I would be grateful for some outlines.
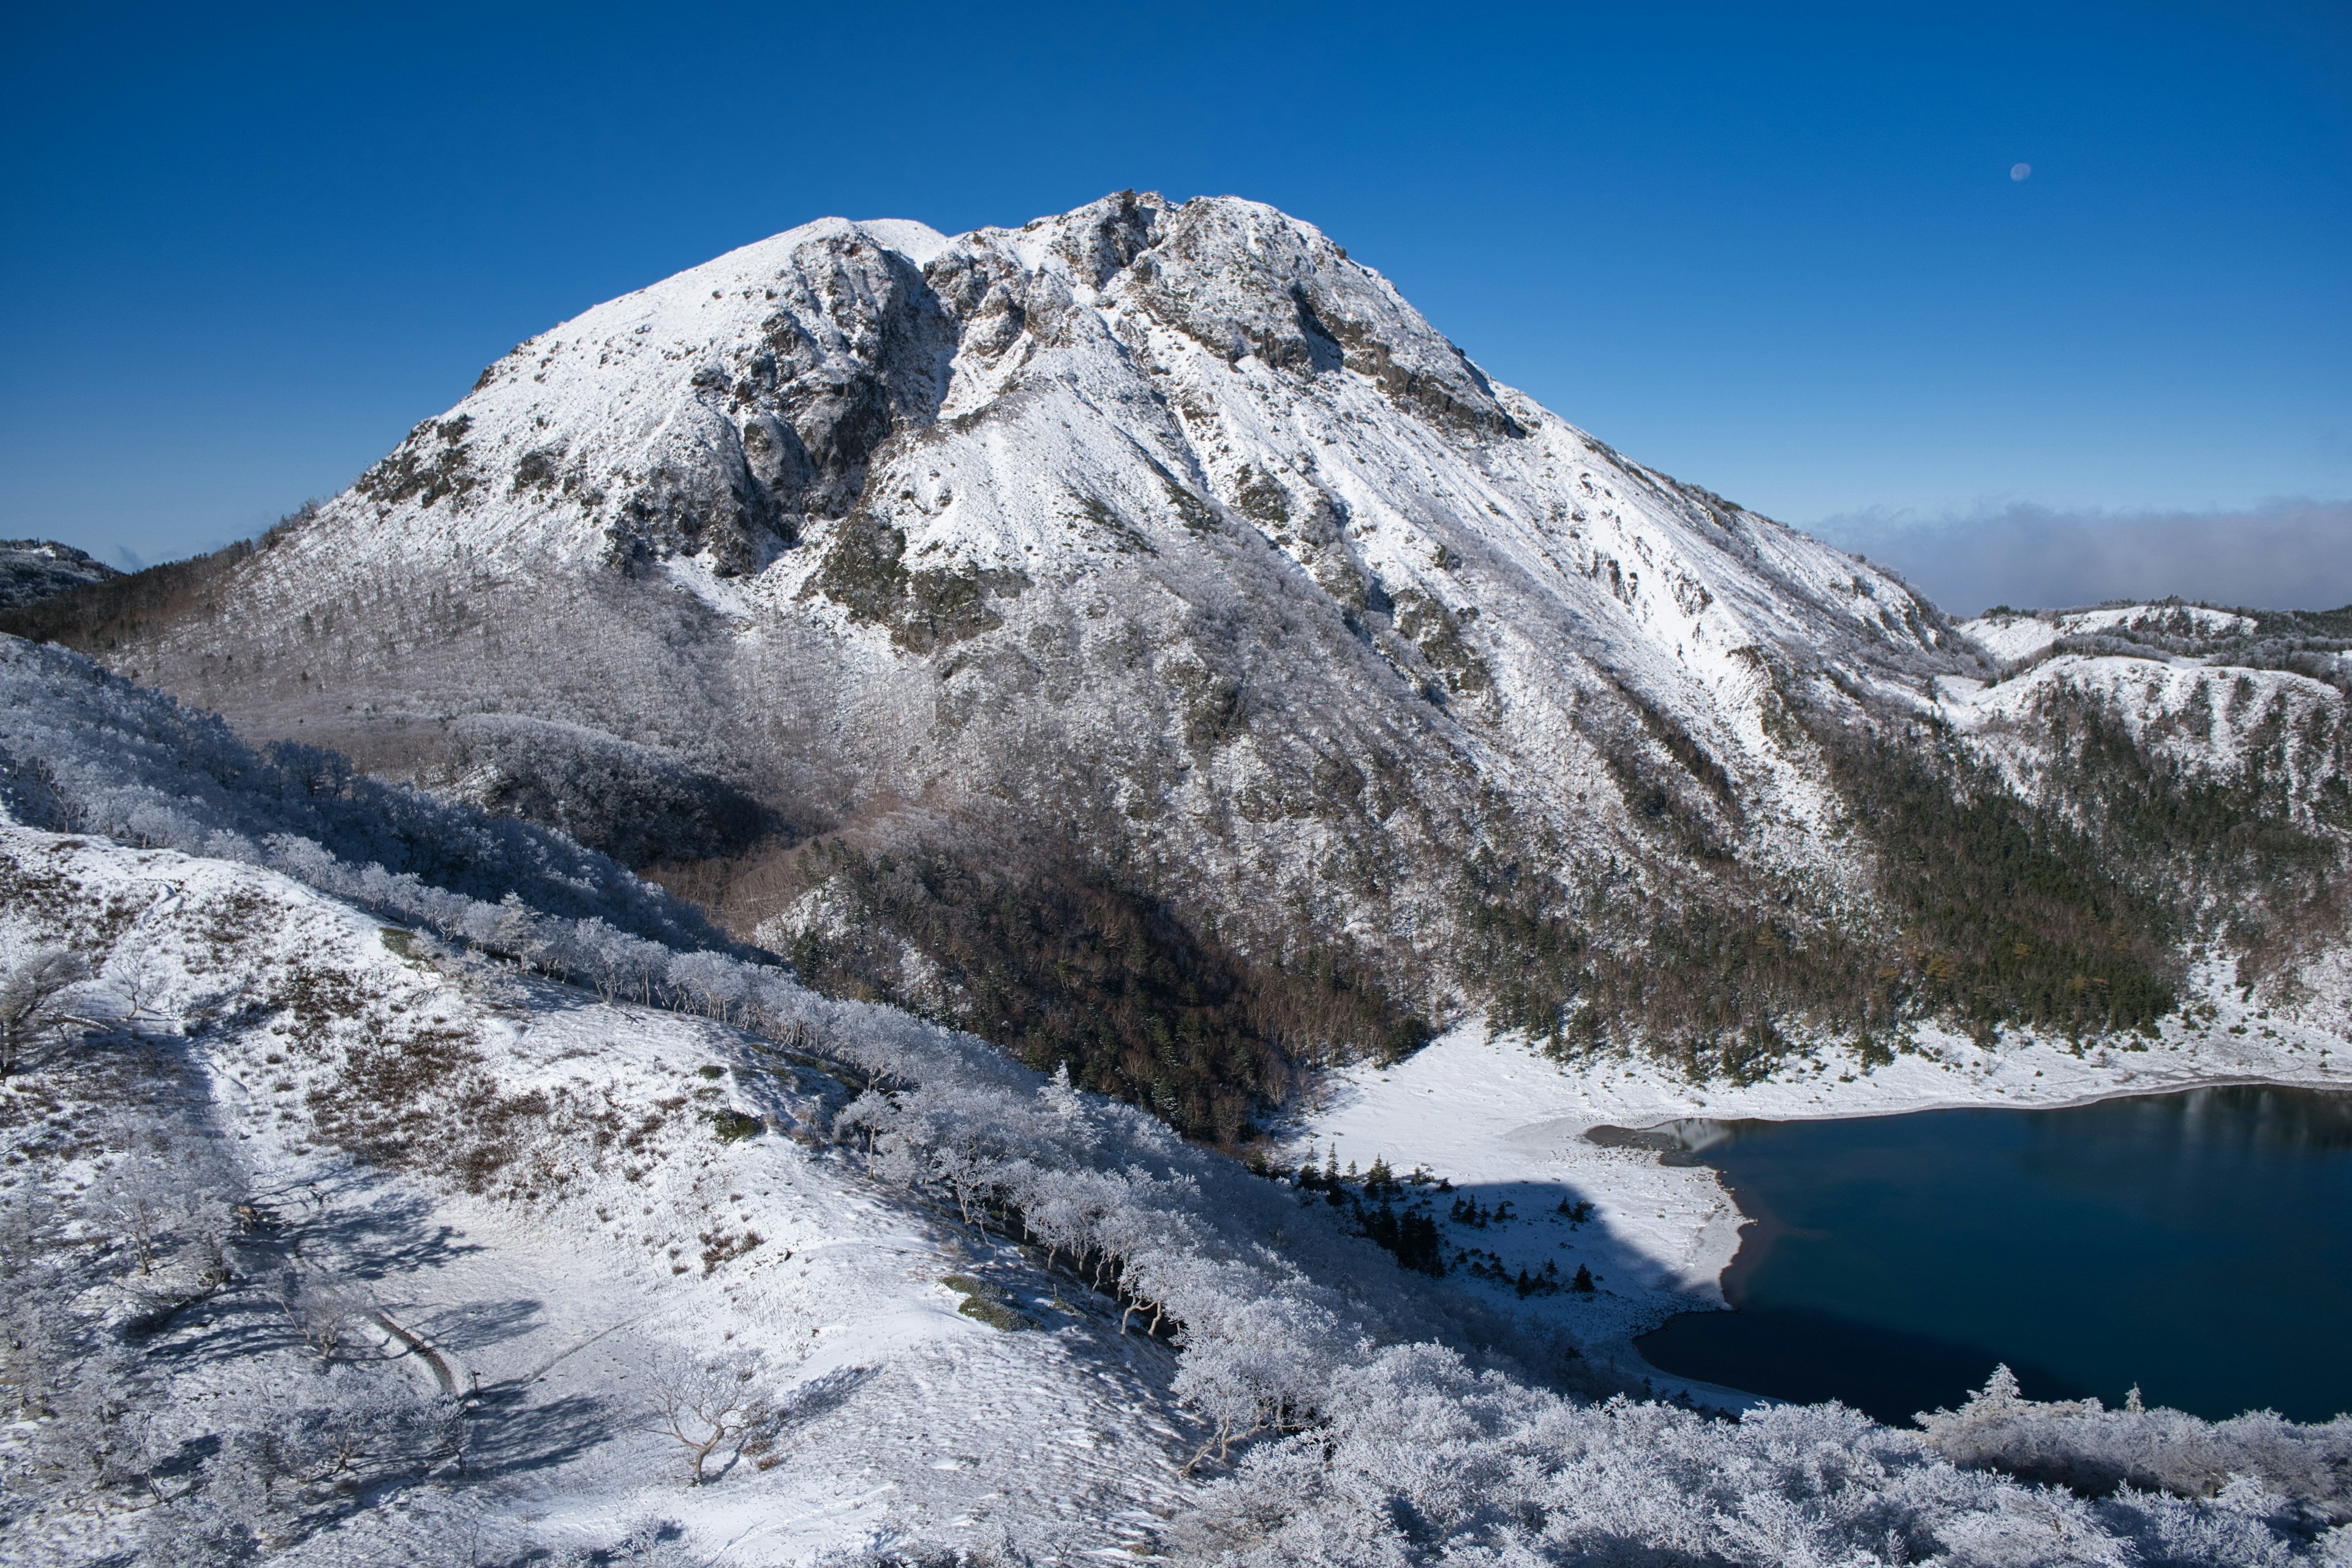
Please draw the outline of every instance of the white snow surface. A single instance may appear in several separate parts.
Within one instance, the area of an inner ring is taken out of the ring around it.
[[[371,1305],[438,1350],[463,1388],[490,1391],[476,1428],[488,1482],[486,1541],[601,1549],[648,1514],[677,1521],[694,1547],[733,1563],[788,1563],[887,1542],[952,1520],[980,1540],[990,1519],[1045,1521],[1079,1549],[1139,1541],[1178,1491],[1189,1424],[1168,1397],[1173,1356],[1096,1305],[1058,1308],[1017,1251],[982,1245],[850,1172],[816,1132],[817,1103],[733,1028],[670,1012],[603,1003],[546,982],[446,973],[392,952],[367,913],[256,867],[26,830],[0,821],[0,857],[75,882],[91,906],[123,898],[141,910],[100,983],[137,996],[150,1027],[184,1026],[222,1130],[259,1200],[291,1226],[303,1268],[370,1280]],[[444,1170],[361,1164],[320,1139],[317,1099],[365,1096],[351,1019],[319,1029],[261,1002],[308,972],[364,998],[360,1021],[399,1038],[464,1038],[505,1103],[540,1100],[572,1114],[541,1120],[478,1193]],[[719,1487],[682,1488],[674,1447],[648,1430],[650,1368],[667,1352],[708,1354],[760,1352],[771,1394],[809,1406],[766,1455],[738,1458]],[[957,1310],[963,1297],[939,1281],[960,1271],[1009,1281],[1008,1300],[1045,1326],[1004,1333]],[[306,1547],[305,1562],[341,1551],[397,1552],[404,1520],[378,1510]],[[89,1561],[138,1518],[99,1515],[54,1542],[64,1561]],[[208,1363],[193,1355],[173,1396],[192,1433],[205,1430]],[[766,1120],[771,1133],[730,1143],[713,1137],[709,1114],[723,1108]],[[47,935],[27,908],[0,912],[0,952]],[[582,1157],[598,1124],[622,1129],[627,1158]],[[757,1244],[708,1264],[711,1239]],[[379,1330],[368,1354],[402,1348]],[[223,945],[230,909],[245,934]]]

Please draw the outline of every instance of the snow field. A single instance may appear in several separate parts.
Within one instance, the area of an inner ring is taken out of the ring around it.
[[[2119,631],[2179,632],[2219,637],[2252,634],[2257,627],[2252,618],[2208,606],[2176,605],[2115,605],[2058,613],[1990,615],[1954,624],[1956,628],[2005,666],[2033,658],[2051,648],[2059,638]]]

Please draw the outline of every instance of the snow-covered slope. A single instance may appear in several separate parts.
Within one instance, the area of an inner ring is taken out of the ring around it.
[[[142,1411],[149,1455],[200,1455],[295,1415],[280,1448],[300,1445],[299,1407],[365,1380],[379,1408],[456,1394],[446,1435],[403,1450],[383,1429],[346,1467],[359,1506],[288,1477],[263,1508],[236,1518],[235,1459],[179,1464],[163,1491],[210,1481],[161,1511],[67,1474],[21,1493],[10,1531],[28,1561],[89,1562],[136,1541],[161,1561],[200,1542],[234,1562],[238,1534],[309,1544],[303,1562],[362,1552],[427,1562],[472,1532],[507,1561],[521,1548],[606,1549],[653,1516],[743,1562],[787,1562],[949,1526],[1115,1547],[1178,1494],[1186,1418],[1172,1408],[1164,1346],[1107,1330],[1101,1308],[1055,1310],[1034,1269],[864,1184],[828,1152],[825,1120],[847,1095],[823,1075],[749,1051],[740,1032],[700,1019],[589,998],[384,936],[368,914],[247,866],[0,827],[12,898],[1,940],[9,954],[79,932],[99,971],[93,996],[135,1002],[148,1049],[182,1047],[198,1112],[173,1157],[224,1152],[219,1189],[255,1215],[228,1245],[228,1279],[150,1334],[119,1394]],[[724,1359],[775,1412],[767,1430],[713,1455],[714,1488],[685,1488],[686,1451],[660,1430],[662,1381],[675,1366]],[[45,1152],[64,1161],[58,1187],[136,1167],[139,1148],[79,1105]],[[303,1301],[335,1290],[355,1302],[333,1379],[301,1338]],[[12,1470],[40,1477],[77,1440],[70,1412],[11,1431]],[[1039,1326],[1008,1333],[962,1311],[945,1279],[983,1279]],[[132,1300],[180,1288],[168,1269],[130,1280]],[[83,924],[122,900],[137,911],[113,934]],[[82,1245],[110,1240],[102,1215],[83,1221]],[[754,1135],[724,1138],[731,1113]]]
[[[2210,665],[2195,661],[2066,654],[2049,659],[2022,676],[1976,690],[1948,707],[1964,724],[2001,733],[2033,716],[2053,693],[2064,690],[2087,698],[2121,722],[2144,753],[2164,757],[2189,772],[2227,775],[2241,771],[2262,749],[2278,742],[2284,785],[2299,801],[2344,771],[2345,760],[2333,744],[2346,704],[2341,691],[2294,672]]]
[[[2058,706],[2125,700],[2138,674],[2058,660],[2000,685],[1984,683],[2072,638],[2094,655],[2265,646],[2267,617],[2166,604],[1981,620],[1964,637],[1891,574],[1629,459],[1484,374],[1377,274],[1309,225],[1253,202],[1120,194],[1058,216],[947,237],[913,223],[817,221],[594,308],[520,346],[345,492],[163,607],[85,629],[93,653],[262,734],[335,744],[366,767],[580,827],[629,814],[681,826],[625,837],[636,861],[712,860],[670,873],[740,933],[840,968],[826,983],[882,992],[1006,1037],[1038,991],[1087,968],[1066,951],[1028,952],[974,910],[1036,911],[1060,867],[1110,879],[1177,936],[1160,952],[1236,953],[1236,992],[1308,971],[1376,1004],[1335,1025],[1320,1006],[1268,1009],[1243,1032],[1293,1062],[1364,1047],[1475,1009],[1558,1035],[1570,1020],[1708,1066],[1971,1005],[1988,1026],[2097,965],[2125,963],[2132,1009],[2063,1027],[2137,1026],[2177,1002],[2189,955],[2151,942],[2057,953],[2093,924],[2029,909],[1999,943],[2048,971],[2011,986],[1980,912],[2011,918],[1992,852],[1972,910],[1950,908],[1952,839],[1911,776],[1985,762],[2015,796],[2012,817],[2082,821],[2097,785],[2059,778]],[[2309,836],[2313,865],[2345,858],[2343,703],[2291,680],[2283,731],[2254,710],[2212,693],[2246,742],[2213,741],[2198,769],[2295,752],[2247,796]],[[1139,1024],[1088,1058],[1064,1033],[1030,1055],[1164,1109],[1205,1068]],[[2105,838],[2102,862],[2041,884],[2179,883],[2168,845]],[[2184,680],[2175,722],[2123,721],[2139,768],[2207,744]],[[1927,973],[1937,943],[1973,952],[1974,978]],[[1184,1123],[1231,1139],[1248,1119],[1229,1106]],[[2296,921],[2339,947],[2337,915],[2305,904]],[[1111,1012],[1099,990],[1065,1010]]]
[[[2004,665],[2030,659],[2050,649],[2059,639],[2116,632],[2150,634],[2161,637],[2212,637],[2252,634],[2257,623],[2250,616],[2201,605],[2143,604],[2041,614],[1991,613],[1954,626]]]
[[[2331,629],[2340,639],[2350,627],[2338,626],[2343,612],[2244,612],[2175,599],[2157,604],[2109,605],[2083,609],[2021,613],[2000,609],[1954,626],[2005,667],[2037,658],[2065,639],[2119,641],[2145,646],[2154,651],[2195,657],[2237,657],[2285,638],[2288,646],[2325,637]]]

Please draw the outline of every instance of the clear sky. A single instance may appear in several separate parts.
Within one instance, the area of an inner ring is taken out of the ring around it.
[[[947,231],[1056,212],[1119,187],[1247,195],[1311,220],[1380,269],[1487,369],[1640,459],[1831,537],[2020,514],[2112,529],[2145,514],[2236,514],[2295,497],[2336,518],[2352,494],[2352,7],[2342,4],[1709,5],[593,5],[13,8],[0,38],[0,534],[58,537],[110,558],[163,559],[253,531],[305,497],[335,491],[509,346],[588,305],[818,215],[914,216]]]

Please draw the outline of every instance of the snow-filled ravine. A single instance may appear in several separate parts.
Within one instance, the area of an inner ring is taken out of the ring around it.
[[[1366,1170],[1380,1160],[1400,1173],[1421,1168],[1452,1187],[1433,1204],[1452,1285],[1559,1316],[1583,1345],[1667,1393],[1685,1390],[1703,1402],[1737,1409],[1752,1402],[1735,1390],[1667,1374],[1643,1363],[1631,1342],[1678,1313],[1725,1306],[1720,1279],[1738,1251],[1745,1216],[1712,1167],[1661,1159],[1662,1139],[1638,1133],[1680,1122],[1875,1117],[1957,1107],[2057,1107],[2215,1085],[2260,1083],[2352,1090],[2352,1009],[2342,994],[2315,992],[2293,1010],[2239,1000],[2226,975],[2207,964],[2192,979],[2200,1001],[2162,1022],[2158,1037],[2121,1037],[2083,1047],[2011,1033],[1986,1048],[1956,1033],[1922,1028],[1913,1048],[1874,1066],[1831,1046],[1751,1085],[1691,1084],[1650,1063],[1606,1058],[1559,1061],[1515,1036],[1492,1037],[1474,1019],[1397,1065],[1363,1064],[1339,1072],[1284,1132],[1293,1156]],[[1545,1264],[1560,1282],[1589,1269],[1594,1289],[1546,1289]]]

